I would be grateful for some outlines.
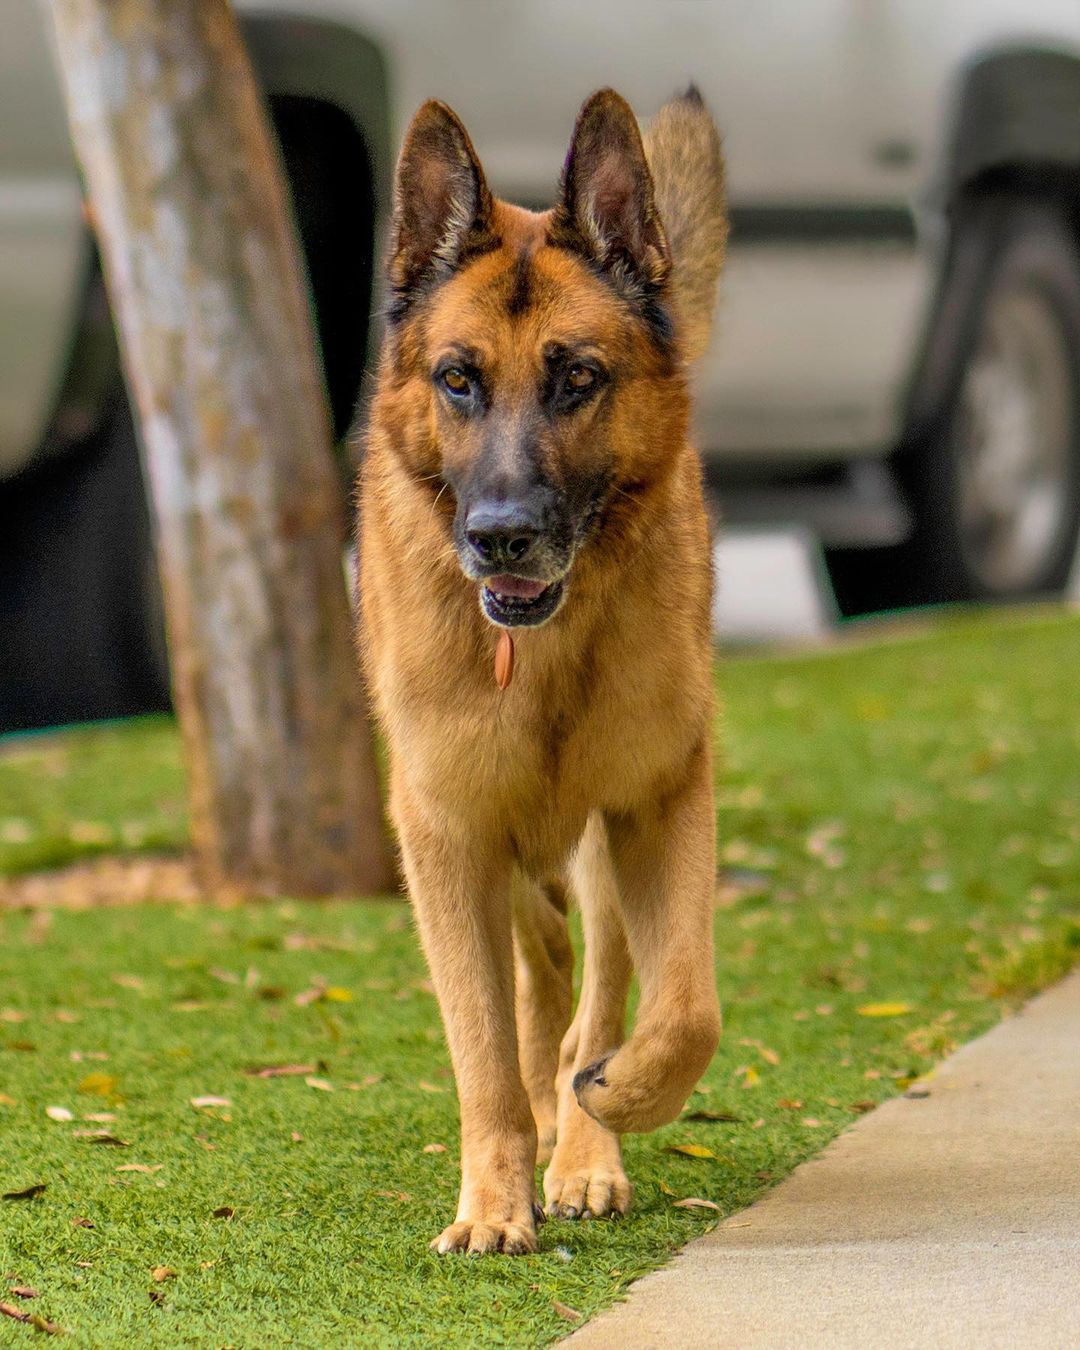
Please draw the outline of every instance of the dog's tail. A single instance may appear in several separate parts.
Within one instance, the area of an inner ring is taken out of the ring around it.
[[[662,107],[643,135],[645,150],[654,183],[656,204],[668,238],[673,262],[671,282],[676,323],[687,359],[692,361],[706,350],[711,332],[718,280],[724,258],[728,229],[725,196],[724,165],[719,134],[697,88],[692,84],[685,93]]]

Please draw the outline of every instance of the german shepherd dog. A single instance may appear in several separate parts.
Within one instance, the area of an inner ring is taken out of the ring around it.
[[[622,1132],[650,1130],[674,1119],[715,1051],[720,1029],[712,940],[715,853],[712,775],[711,554],[698,458],[688,441],[688,364],[706,345],[726,235],[720,139],[696,89],[662,109],[644,140],[629,105],[610,89],[591,96],[579,113],[554,209],[538,214],[493,198],[464,126],[446,105],[429,101],[415,114],[398,163],[390,253],[388,321],[361,480],[361,657],[390,751],[390,804],[410,893],[443,1018],[461,1103],[462,1175],[457,1218],[431,1244],[439,1252],[527,1254],[537,1249],[536,1163],[549,1161],[543,1185],[547,1213],[567,1219],[626,1213],[632,1198],[619,1147]],[[585,938],[582,990],[574,1019],[567,892],[580,904]],[[640,981],[640,1008],[629,1040],[624,1025],[632,971]]]

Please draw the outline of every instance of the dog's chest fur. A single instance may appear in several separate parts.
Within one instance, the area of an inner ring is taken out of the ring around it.
[[[460,613],[428,632],[421,643],[398,627],[383,644],[374,686],[395,762],[406,767],[411,789],[481,839],[508,841],[524,869],[538,876],[560,869],[579,838],[590,810],[621,812],[663,792],[670,777],[680,774],[711,713],[709,651],[700,634],[700,604],[693,592],[707,593],[708,575],[690,579],[690,596],[674,607],[645,564],[608,594],[572,597],[580,602],[543,629],[516,634],[515,674],[509,689],[499,690],[494,675],[495,632],[475,613],[475,597],[468,595]],[[580,589],[589,590],[590,578],[580,577]]]

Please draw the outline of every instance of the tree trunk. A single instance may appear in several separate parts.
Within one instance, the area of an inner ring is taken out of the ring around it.
[[[54,25],[76,152],[82,167],[142,438],[156,518],[176,703],[185,746],[194,848],[208,882],[270,893],[372,892],[391,885],[369,725],[350,638],[351,623],[343,569],[344,514],[310,318],[286,193],[264,110],[229,0],[46,0]]]

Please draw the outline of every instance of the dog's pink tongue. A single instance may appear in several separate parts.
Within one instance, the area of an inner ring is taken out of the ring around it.
[[[535,599],[547,589],[547,583],[514,576],[506,574],[486,578],[485,584],[490,591],[506,596],[525,599]]]

